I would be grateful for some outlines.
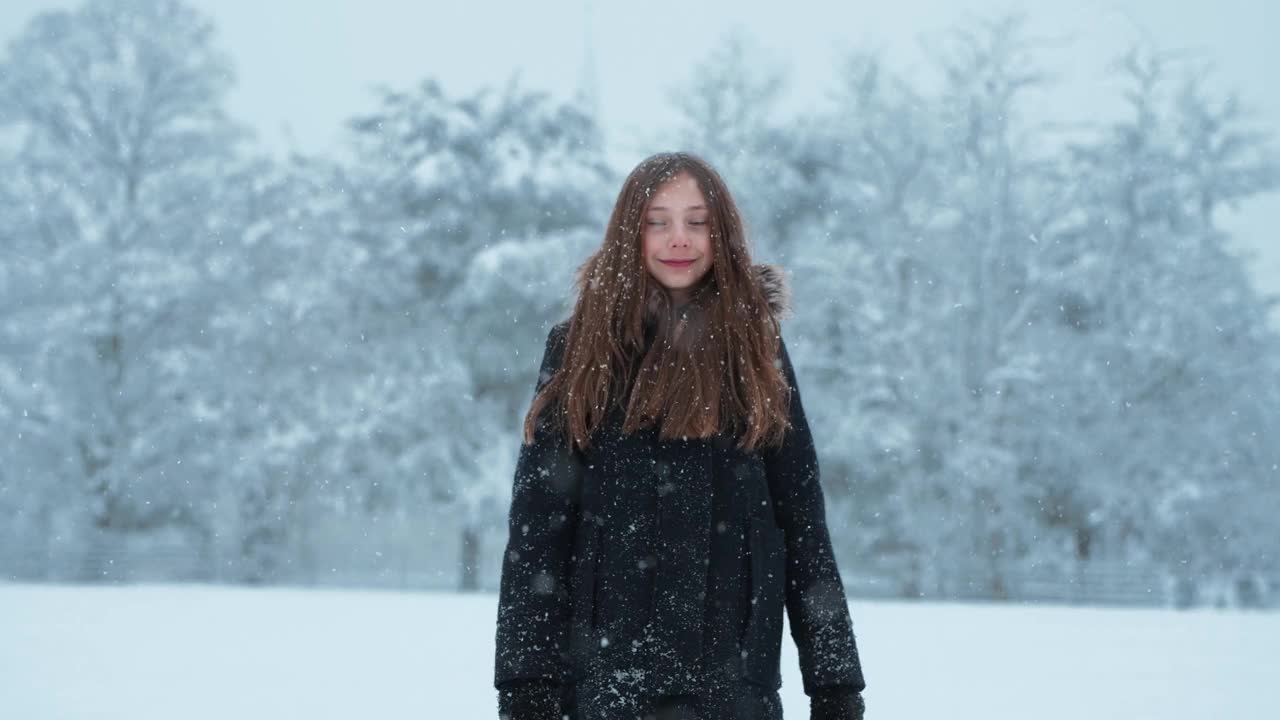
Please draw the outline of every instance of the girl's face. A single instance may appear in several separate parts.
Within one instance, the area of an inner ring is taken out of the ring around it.
[[[669,290],[675,303],[681,304],[688,300],[690,288],[696,285],[709,270],[712,263],[709,227],[709,211],[703,195],[693,178],[688,173],[681,173],[660,186],[651,199],[643,219],[642,248],[646,269],[657,282]]]

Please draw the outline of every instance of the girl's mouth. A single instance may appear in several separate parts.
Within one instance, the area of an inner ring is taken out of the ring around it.
[[[690,265],[695,261],[691,259],[679,261],[675,260],[664,260],[660,259],[660,262],[672,267],[682,268]]]

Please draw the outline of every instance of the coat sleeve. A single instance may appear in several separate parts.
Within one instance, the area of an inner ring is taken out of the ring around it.
[[[785,605],[792,637],[797,647],[805,694],[811,696],[825,688],[839,685],[860,693],[865,686],[845,593],[833,551],[825,516],[825,504],[816,452],[805,414],[795,374],[785,343],[780,339],[779,360],[784,377],[791,389],[789,404],[789,426],[782,445],[762,450],[776,518],[784,533],[786,549]]]
[[[552,432],[544,416],[537,424],[532,443],[520,445],[514,476],[508,520],[508,539],[503,557],[498,602],[494,686],[500,690],[504,682],[522,679],[541,679],[562,683],[568,656],[569,591],[567,583],[578,512],[582,465],[579,453],[571,449],[560,433]],[[555,325],[548,335],[535,392],[541,389],[561,363],[568,322]]]

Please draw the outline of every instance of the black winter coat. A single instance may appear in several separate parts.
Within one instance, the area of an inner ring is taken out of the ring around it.
[[[660,441],[655,427],[626,436],[621,433],[622,409],[616,405],[593,436],[588,452],[571,451],[559,433],[541,432],[519,451],[509,515],[509,538],[503,560],[496,633],[495,684],[504,714],[518,707],[512,720],[560,719],[562,712],[574,720],[642,719],[675,702],[682,711],[669,716],[705,720],[780,720],[780,656],[784,607],[798,651],[805,694],[831,707],[854,708],[865,685],[843,587],[830,542],[815,450],[786,346],[782,343],[778,361],[791,388],[790,427],[782,445],[745,454],[724,434],[702,439]],[[537,390],[560,365],[568,321],[555,325],[548,334]],[[829,717],[857,717],[851,708]]]

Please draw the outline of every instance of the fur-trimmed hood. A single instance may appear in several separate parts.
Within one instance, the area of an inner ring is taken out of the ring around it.
[[[792,310],[792,296],[789,282],[782,267],[778,265],[765,263],[751,265],[752,272],[761,288],[769,307],[775,318],[780,320],[790,315]]]
[[[770,311],[777,320],[782,320],[792,313],[792,294],[785,270],[779,265],[767,263],[751,264],[751,273],[762,293]],[[661,290],[656,287],[650,296],[646,315],[654,319],[659,311]]]

